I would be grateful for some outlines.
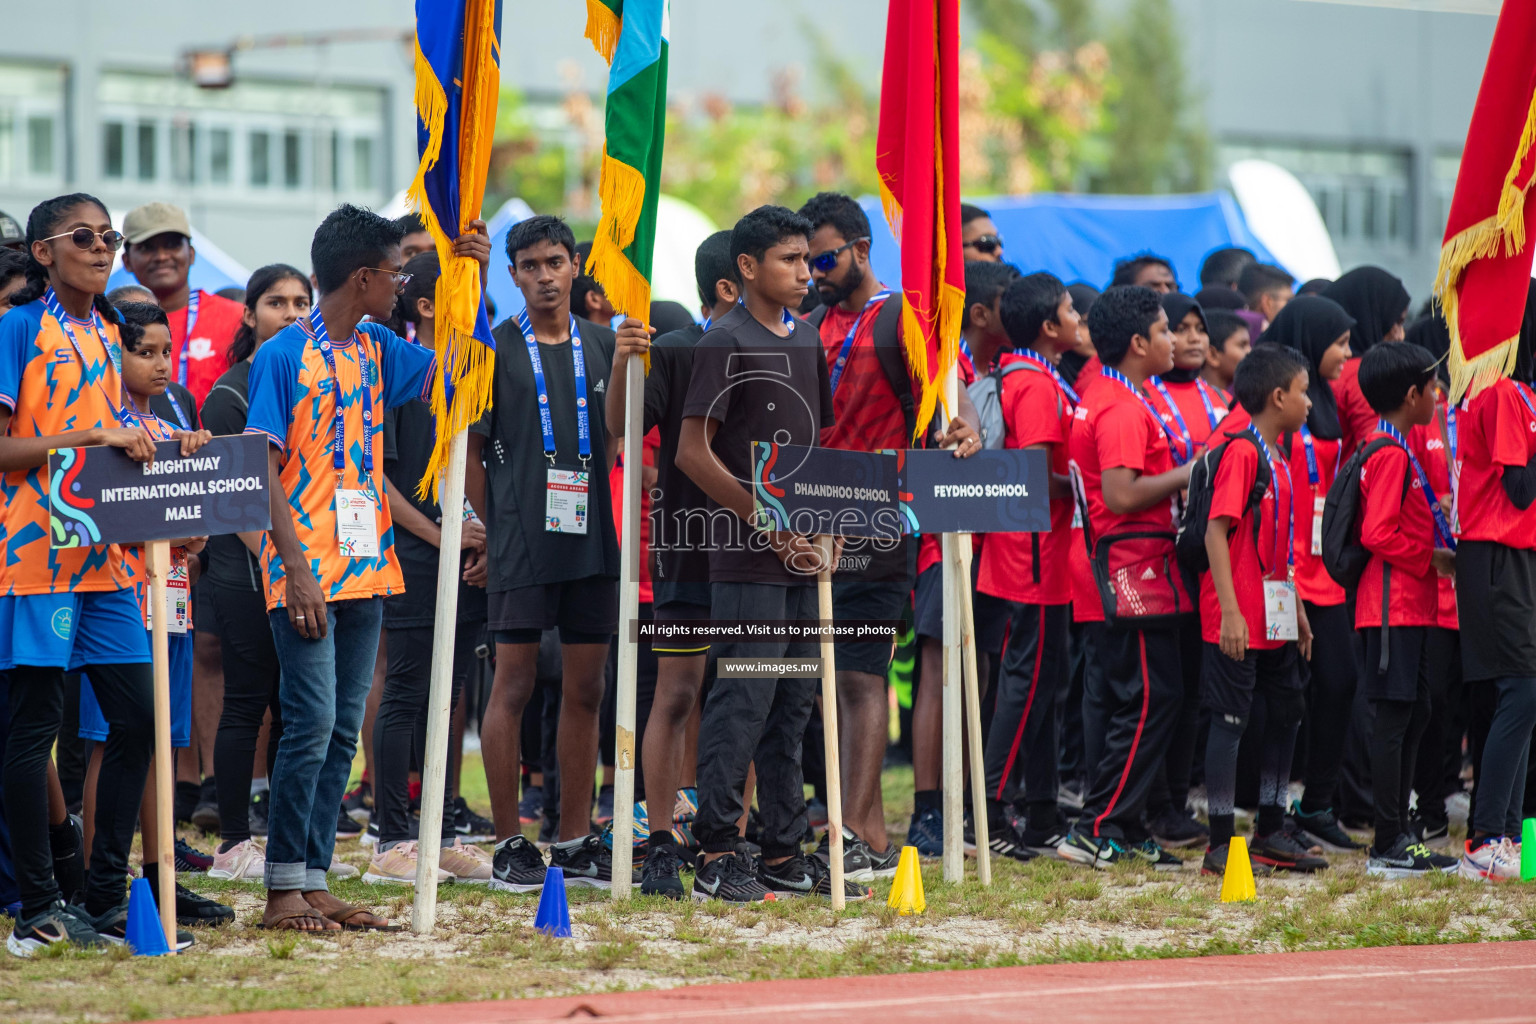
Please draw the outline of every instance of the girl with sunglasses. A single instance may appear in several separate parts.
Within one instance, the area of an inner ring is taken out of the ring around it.
[[[75,193],[45,201],[32,210],[28,220],[26,282],[12,298],[13,308],[0,322],[0,468],[6,500],[0,521],[0,669],[9,672],[9,726],[1,776],[22,907],[7,945],[12,954],[26,957],[57,942],[97,947],[120,926],[130,845],[153,745],[152,680],[149,645],[119,545],[52,549],[46,470],[49,450],[96,445],[117,446],[139,462],[154,459],[153,442],[123,398],[118,314],[102,296],[120,240],[101,201]],[[53,872],[46,782],[51,751],[60,727],[65,672],[88,669],[111,734],[105,746],[84,907],[67,906]]]

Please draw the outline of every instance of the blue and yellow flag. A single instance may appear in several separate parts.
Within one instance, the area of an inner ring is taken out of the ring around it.
[[[417,44],[415,65],[420,165],[408,192],[408,203],[419,212],[433,238],[442,270],[436,286],[435,347],[441,372],[433,385],[430,402],[438,428],[433,455],[418,491],[424,497],[437,491],[452,437],[479,419],[491,403],[494,347],[478,264],[472,258],[452,256],[452,242],[469,222],[480,216],[493,138],[499,92],[499,52],[500,0],[416,0]]]

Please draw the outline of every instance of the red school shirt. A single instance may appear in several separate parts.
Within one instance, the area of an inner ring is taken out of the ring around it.
[[[1068,564],[1072,533],[1073,498],[1069,496],[1049,499],[1051,530],[1045,533],[1003,533],[994,535],[983,551],[977,585],[978,592],[1017,602],[1038,605],[1066,604],[1072,600],[1071,578]],[[1067,391],[1043,368],[1023,355],[1007,354],[1000,359],[1000,368],[1021,364],[1024,368],[1003,376],[1000,403],[1006,428],[1004,448],[1017,449],[1049,445],[1050,472],[1065,476],[1069,471],[1068,443],[1076,407]]]
[[[1081,515],[1074,498],[1074,504],[1068,562],[1073,604],[1073,620],[1079,623],[1104,621],[1102,602],[1094,579],[1086,545]],[[1102,380],[1100,361],[1093,355],[1079,372],[1075,385],[1080,402],[1087,396],[1089,390]],[[1074,413],[1072,429],[1068,442],[1069,459],[1071,448],[1071,438],[1086,420],[1086,413],[1079,414],[1083,408],[1079,403],[1078,412]]]
[[[1437,400],[1435,421],[1427,426],[1416,426],[1408,438],[1410,446],[1419,458],[1436,496],[1443,496],[1454,493],[1450,469],[1454,454],[1450,449],[1450,435],[1447,416],[1448,409],[1443,394]],[[1442,628],[1455,630],[1459,627],[1454,578],[1437,576],[1438,608],[1436,625]]]
[[[1435,626],[1438,614],[1438,583],[1430,558],[1436,543],[1433,517],[1412,467],[1407,450],[1395,443],[1377,450],[1361,468],[1361,543],[1372,555],[1361,577],[1356,597],[1356,629],[1381,627],[1384,566],[1391,566],[1387,613],[1389,626]],[[1385,432],[1372,431],[1366,442],[1389,437]]]
[[[648,488],[641,486],[639,574],[639,601],[644,604],[653,602],[653,589],[649,566],[650,562],[651,498]],[[610,491],[614,529],[619,535],[617,539],[622,540],[624,467],[621,453],[610,472]],[[659,443],[659,427],[654,427],[644,437],[642,443],[642,461],[645,466],[654,467]]]
[[[1159,417],[1150,408],[1143,395],[1105,373],[1089,395],[1082,396],[1070,443],[1071,463],[1079,475],[1087,501],[1089,532],[1096,542],[1107,535],[1137,530],[1175,531],[1174,498],[1125,514],[1116,514],[1103,502],[1102,470],[1125,467],[1145,476],[1155,476],[1175,469],[1170,446]]]
[[[1459,539],[1494,542],[1518,549],[1536,550],[1536,504],[1521,512],[1510,500],[1501,483],[1504,467],[1524,467],[1536,454],[1536,398],[1528,387],[1504,377],[1475,396],[1458,416],[1458,458],[1461,465],[1457,487],[1456,524]]]
[[[1288,462],[1297,495],[1295,510],[1295,579],[1299,598],[1318,606],[1331,607],[1345,604],[1346,592],[1328,573],[1320,555],[1313,553],[1314,531],[1320,518],[1319,503],[1324,500],[1343,462],[1343,439],[1327,439],[1299,432],[1289,437]],[[1310,437],[1313,457],[1309,461],[1306,442]],[[1315,468],[1316,481],[1311,480]]]
[[[184,384],[193,394],[200,408],[216,381],[230,367],[228,349],[243,318],[244,304],[197,289],[198,313],[188,342],[187,323],[190,305],[179,310],[167,313],[172,340],[172,379]],[[183,382],[179,374],[183,350],[187,357],[187,377]]]
[[[1205,449],[1207,440],[1229,412],[1229,404],[1219,389],[1200,379],[1183,382],[1160,381],[1154,377],[1144,389],[1173,441],[1175,459],[1183,463]]]
[[[1363,395],[1359,383],[1360,357],[1348,359],[1344,364],[1340,377],[1330,383],[1336,399],[1346,453],[1352,452],[1373,433],[1378,417]]]
[[[818,329],[824,348],[827,365],[832,372],[850,330],[855,332],[848,356],[833,393],[834,425],[823,429],[820,435],[820,446],[851,450],[870,451],[911,447],[911,439],[906,436],[905,422],[898,398],[880,362],[875,348],[874,325],[887,299],[852,312],[835,306],[828,309]]]
[[[1248,499],[1257,476],[1260,456],[1257,448],[1238,437],[1226,448],[1214,477],[1210,518],[1229,517],[1235,521],[1229,536],[1230,563],[1235,594],[1248,629],[1248,648],[1260,650],[1276,650],[1289,641],[1267,639],[1263,582],[1285,580],[1291,569],[1287,558],[1294,504],[1292,481],[1286,471],[1286,463],[1269,452],[1271,483],[1257,507],[1248,508]],[[1220,642],[1221,608],[1210,570],[1201,573],[1199,598],[1202,640],[1213,645]],[[1219,435],[1225,437],[1234,432],[1223,429]],[[1259,532],[1255,540],[1255,515]]]

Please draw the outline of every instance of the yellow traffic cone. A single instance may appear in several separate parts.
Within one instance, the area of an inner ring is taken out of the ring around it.
[[[1231,838],[1220,897],[1222,902],[1242,902],[1255,900],[1257,896],[1249,855],[1245,839],[1241,836],[1235,836]]]
[[[918,858],[918,852],[914,846],[904,846],[901,851],[898,867],[888,902],[889,907],[897,908],[902,916],[922,914],[926,906]]]

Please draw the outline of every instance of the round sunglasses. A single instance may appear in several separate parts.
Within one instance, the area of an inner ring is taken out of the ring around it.
[[[125,236],[120,232],[110,229],[104,232],[98,232],[86,227],[81,227],[69,232],[49,236],[40,241],[49,241],[59,238],[70,238],[75,246],[82,250],[91,250],[99,237],[104,246],[110,251],[119,251],[125,240]]]

